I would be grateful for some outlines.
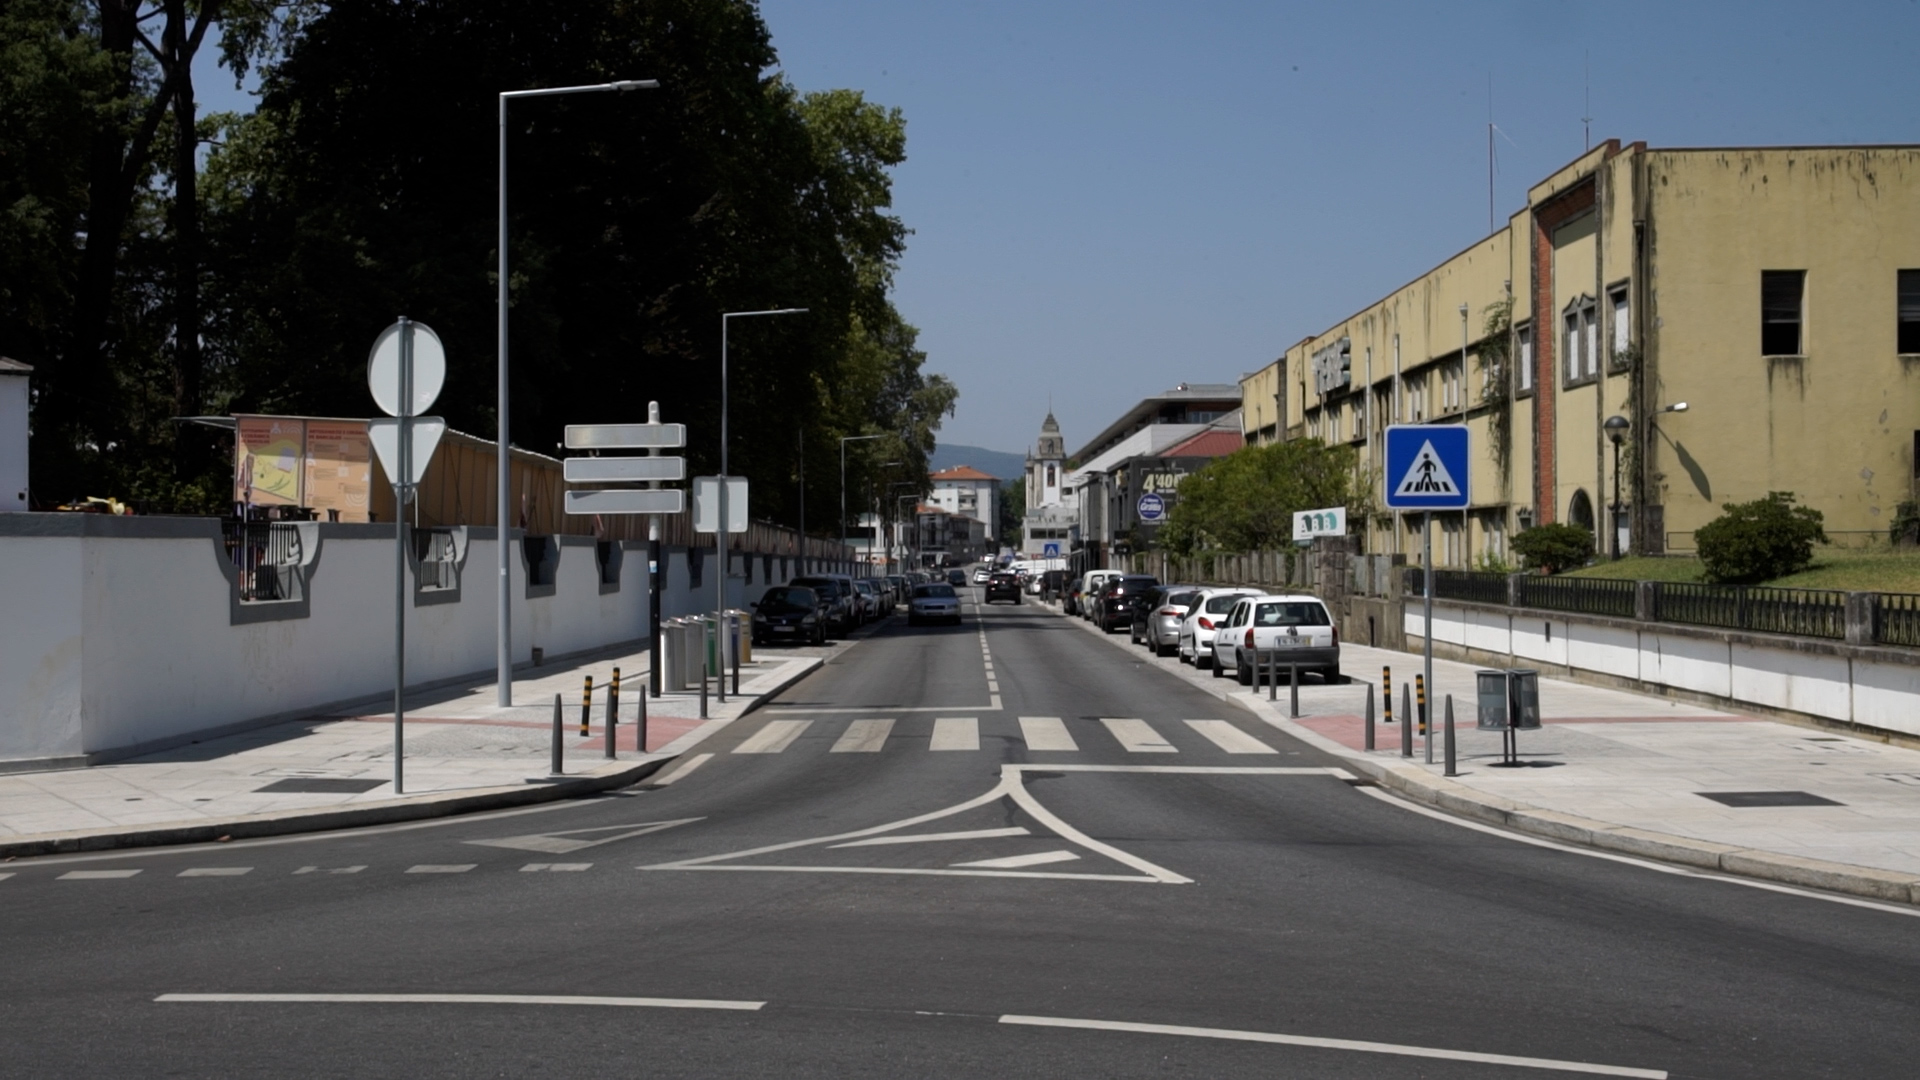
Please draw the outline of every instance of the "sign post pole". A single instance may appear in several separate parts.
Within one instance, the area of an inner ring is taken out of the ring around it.
[[[1417,510],[1422,512],[1422,543],[1423,681],[1437,701],[1432,669],[1434,569],[1432,559],[1431,521],[1434,510],[1466,510],[1471,506],[1469,484],[1471,472],[1470,435],[1464,424],[1391,425],[1386,432],[1386,504],[1394,510]],[[1432,723],[1426,723],[1423,739],[1426,764],[1434,763]]]
[[[1423,513],[1423,654],[1425,683],[1430,696],[1434,693],[1432,623],[1433,574],[1431,546],[1431,512]],[[1424,725],[1423,739],[1426,764],[1433,764],[1433,725],[1429,722]]]
[[[410,423],[413,400],[413,327],[410,319],[403,315],[399,320],[399,399],[402,404],[398,419],[398,472],[394,478],[396,547],[395,578],[396,601],[395,614],[395,670],[393,748],[393,788],[396,795],[404,793],[403,778],[404,670],[406,567],[406,495],[409,489],[411,437]]]

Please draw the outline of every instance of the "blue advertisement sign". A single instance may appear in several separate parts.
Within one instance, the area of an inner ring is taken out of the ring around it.
[[[1166,514],[1166,504],[1162,496],[1156,493],[1149,492],[1140,497],[1137,504],[1137,512],[1139,519],[1143,522],[1159,522]]]

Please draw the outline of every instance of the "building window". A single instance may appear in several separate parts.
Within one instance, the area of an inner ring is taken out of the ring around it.
[[[1053,464],[1049,464],[1046,469],[1046,474],[1045,485],[1049,488],[1057,486],[1058,482],[1057,477],[1057,466]]]
[[[1441,537],[1441,550],[1435,565],[1458,566],[1462,564],[1464,557],[1464,550],[1462,542],[1462,523],[1460,519],[1451,515],[1444,515],[1439,518]]]
[[[1336,404],[1330,407],[1327,414],[1328,418],[1328,443],[1336,443],[1342,441],[1342,411],[1340,406]]]
[[[1408,387],[1407,396],[1410,415],[1408,420],[1413,423],[1423,422],[1427,413],[1428,373],[1424,372],[1412,378]]]
[[[1762,271],[1762,304],[1761,351],[1764,356],[1803,356],[1803,316],[1805,271],[1801,270]]]
[[[1906,269],[1898,271],[1898,319],[1897,340],[1898,352],[1902,354],[1920,354],[1920,269]]]
[[[1485,549],[1491,556],[1504,559],[1506,553],[1505,530],[1505,518],[1503,513],[1492,513],[1483,517],[1483,530],[1485,541]]]
[[[1598,328],[1596,322],[1596,308],[1592,298],[1584,295],[1570,302],[1563,313],[1565,381],[1570,385],[1596,376],[1598,369]]]
[[[1523,325],[1516,330],[1517,349],[1519,358],[1518,367],[1518,390],[1522,393],[1529,393],[1533,390],[1534,374],[1534,359],[1531,325]]]
[[[1625,368],[1630,346],[1628,289],[1623,285],[1609,291],[1610,323],[1611,338],[1609,360],[1613,368]]]

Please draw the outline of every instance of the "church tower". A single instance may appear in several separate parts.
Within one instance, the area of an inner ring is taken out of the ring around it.
[[[1065,469],[1064,442],[1057,422],[1050,410],[1043,422],[1035,449],[1027,458],[1026,506],[1028,510],[1061,504]]]

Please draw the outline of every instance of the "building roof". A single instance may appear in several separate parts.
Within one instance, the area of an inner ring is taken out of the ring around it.
[[[1244,447],[1245,441],[1243,434],[1237,430],[1227,430],[1215,428],[1202,432],[1162,451],[1163,457],[1203,457],[1210,458],[1226,456]]]
[[[945,480],[976,480],[997,481],[999,478],[968,465],[959,465],[931,474],[931,479],[936,481]]]
[[[1103,453],[1112,446],[1145,427],[1154,425],[1212,421],[1217,416],[1208,416],[1202,421],[1188,420],[1183,405],[1219,405],[1218,409],[1204,409],[1199,411],[1224,413],[1240,407],[1243,392],[1239,384],[1198,384],[1180,383],[1173,389],[1141,400],[1071,456],[1084,467],[1088,460]]]
[[[0,355],[0,373],[11,374],[19,374],[23,375],[31,372],[35,369],[31,365]]]

